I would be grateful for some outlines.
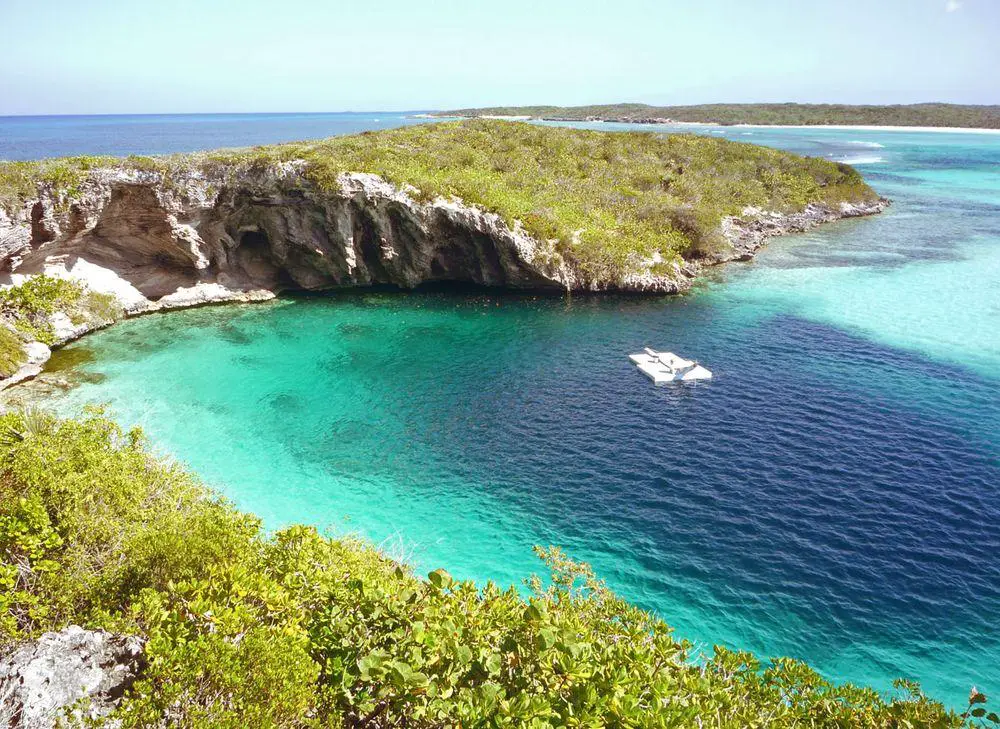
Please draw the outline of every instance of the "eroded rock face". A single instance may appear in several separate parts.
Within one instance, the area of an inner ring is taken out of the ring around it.
[[[371,173],[342,173],[334,190],[319,189],[304,173],[304,161],[262,165],[180,170],[169,172],[120,167],[92,169],[68,200],[63,192],[44,187],[18,210],[0,210],[0,285],[17,283],[26,276],[42,273],[79,280],[91,290],[114,295],[127,315],[208,303],[264,300],[288,290],[318,290],[389,284],[408,290],[425,283],[450,282],[535,291],[614,291],[664,294],[684,292],[705,265],[748,259],[772,236],[804,230],[825,221],[880,212],[889,202],[882,200],[834,208],[812,204],[799,213],[783,214],[750,208],[721,222],[719,249],[692,261],[665,261],[658,255],[631,263],[613,279],[590,278],[550,241],[539,240],[497,215],[453,198],[420,202],[413,188],[402,189]],[[58,344],[80,336],[101,323],[76,325],[57,314],[52,322]],[[0,388],[39,374],[42,352],[27,352],[29,361],[12,377],[0,380]]]
[[[0,659],[0,726],[15,729],[47,729],[55,726],[68,708],[78,718],[99,718],[107,715],[115,708],[126,690],[135,682],[143,667],[143,642],[139,638],[112,634],[102,631],[89,631],[77,626],[71,626],[61,631],[47,633],[37,640],[24,644]],[[81,699],[89,700],[77,705]]]
[[[753,210],[724,221],[721,232],[728,245],[722,253],[699,261],[665,267],[660,260],[635,260],[617,280],[592,280],[560,253],[552,241],[539,241],[496,215],[454,199],[420,202],[413,194],[369,173],[343,173],[334,191],[320,189],[303,174],[303,162],[286,162],[242,169],[178,171],[168,175],[146,170],[111,168],[92,170],[69,201],[44,188],[19,211],[0,213],[0,263],[12,276],[44,272],[81,279],[94,290],[116,294],[130,313],[198,302],[255,298],[288,290],[312,290],[388,284],[406,288],[442,281],[541,291],[626,291],[675,294],[688,288],[702,265],[749,257],[769,237],[841,217],[879,212],[885,201],[835,209],[815,205],[790,216]]]
[[[13,217],[0,218],[0,259],[13,277],[43,272],[81,279],[93,289],[117,295],[130,311],[150,310],[181,290],[211,288],[213,301],[224,288],[231,298],[259,296],[261,291],[308,290],[387,284],[407,288],[439,280],[501,287],[557,291],[578,288],[584,283],[548,242],[537,241],[518,228],[511,228],[498,216],[454,200],[439,199],[424,203],[374,175],[358,173],[341,174],[338,191],[323,191],[307,180],[293,162],[214,179],[198,172],[169,178],[134,170],[105,169],[93,172],[72,201],[58,200],[45,191]]]

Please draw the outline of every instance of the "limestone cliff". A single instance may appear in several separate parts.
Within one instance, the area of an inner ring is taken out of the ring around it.
[[[534,238],[519,224],[456,198],[422,201],[415,188],[396,186],[371,173],[340,173],[333,188],[315,185],[303,161],[289,160],[238,166],[226,164],[179,167],[169,171],[114,164],[90,169],[72,186],[38,182],[35,193],[0,211],[0,284],[16,284],[35,273],[78,280],[93,292],[113,295],[126,315],[205,303],[269,299],[282,291],[312,291],[385,284],[408,290],[431,282],[456,282],[508,289],[540,291],[614,291],[670,294],[685,291],[703,266],[751,256],[771,236],[801,230],[831,219],[876,213],[888,203],[882,200],[810,205],[801,211],[784,215],[748,207],[741,215],[724,218],[717,233],[723,245],[693,260],[636,257],[614,277],[589,277],[557,241]],[[49,355],[46,345],[25,341],[25,363],[0,388],[39,373]],[[106,318],[74,323],[60,313],[51,319],[57,345],[107,323]]]
[[[43,187],[38,197],[0,220],[0,256],[12,283],[20,276],[43,272],[80,279],[96,290],[116,294],[129,312],[218,300],[264,297],[286,290],[317,290],[356,286],[393,285],[408,289],[437,280],[506,288],[557,291],[581,288],[581,281],[549,242],[537,240],[493,214],[455,199],[423,202],[372,174],[342,174],[337,192],[322,191],[300,174],[300,165],[290,162],[214,177],[199,171],[180,176],[117,168],[93,170],[72,197],[63,198]],[[666,278],[653,284],[658,290],[677,291],[682,285]]]
[[[664,267],[655,260],[635,260],[632,270],[616,280],[590,280],[558,251],[554,241],[539,240],[494,214],[456,199],[416,200],[411,189],[401,189],[370,173],[343,173],[334,192],[319,189],[302,172],[302,164],[292,161],[233,171],[221,167],[215,173],[199,169],[171,174],[123,167],[96,168],[71,192],[41,185],[35,198],[0,215],[0,262],[10,284],[23,276],[42,272],[79,279],[95,290],[115,294],[129,313],[214,301],[269,297],[281,291],[334,289],[339,287],[393,285],[409,290],[424,283],[447,281],[523,290],[575,291],[590,290],[677,293],[689,287],[701,264],[743,257],[749,247],[755,249],[766,237],[839,217],[877,212],[885,202],[844,204],[838,209],[818,205],[791,216],[776,216],[756,209],[723,222],[722,232],[733,246],[709,259]]]
[[[16,729],[48,729],[59,726],[89,725],[112,711],[140,674],[144,664],[143,656],[144,642],[141,638],[88,630],[72,625],[60,631],[45,633],[36,640],[14,647],[5,655],[0,655],[0,726]]]

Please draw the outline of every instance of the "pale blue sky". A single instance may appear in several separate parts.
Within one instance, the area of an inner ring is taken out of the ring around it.
[[[1000,103],[1000,0],[507,0],[488,3],[471,0],[279,0],[43,0],[0,0],[0,114],[401,110],[530,103],[574,104],[637,101],[668,104],[751,101],[898,103],[937,100],[970,103]]]

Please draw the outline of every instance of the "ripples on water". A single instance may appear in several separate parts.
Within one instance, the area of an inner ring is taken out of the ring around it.
[[[829,156],[856,154],[865,140],[886,162],[866,166],[866,175],[897,204],[880,219],[848,222],[773,244],[757,262],[720,271],[693,295],[665,300],[584,297],[568,300],[474,294],[359,294],[185,312],[134,320],[70,346],[57,358],[81,384],[56,402],[67,412],[93,400],[109,402],[122,421],[144,423],[153,439],[273,526],[300,520],[363,533],[424,568],[443,565],[461,576],[515,582],[535,569],[530,545],[552,542],[589,561],[624,595],[662,614],[684,637],[806,659],[830,677],[887,686],[896,675],[920,679],[929,692],[957,706],[974,682],[988,693],[1000,691],[996,622],[1000,614],[1000,347],[1000,275],[1000,138],[847,132],[756,130],[753,140]],[[625,355],[648,343],[701,359],[717,374],[713,382],[657,390],[631,368]]]

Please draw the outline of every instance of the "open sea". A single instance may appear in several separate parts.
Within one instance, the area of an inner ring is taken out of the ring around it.
[[[365,536],[422,570],[443,566],[457,576],[515,584],[538,568],[531,545],[555,544],[592,564],[611,586],[708,650],[713,643],[806,660],[829,678],[889,689],[894,676],[917,679],[932,697],[960,707],[972,686],[1000,696],[1000,134],[698,127],[697,132],[851,162],[894,204],[886,213],[773,241],[754,262],[718,268],[691,294],[675,298],[539,297],[485,292],[351,293],[191,310],[132,320],[68,346],[53,358],[54,373],[75,385],[49,403],[63,414],[102,402],[125,424],[140,423],[163,452],[172,454],[272,528],[299,521]],[[57,155],[159,153],[302,139],[416,122],[396,114],[0,118],[0,158],[23,159]],[[698,359],[716,373],[712,382],[655,389],[626,359],[646,344]]]

